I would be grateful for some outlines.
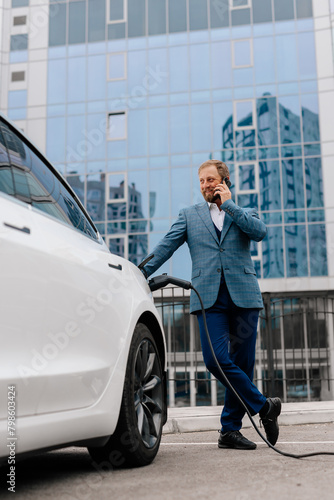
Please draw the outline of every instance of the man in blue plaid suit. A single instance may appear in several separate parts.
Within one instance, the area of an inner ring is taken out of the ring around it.
[[[259,311],[263,308],[262,298],[250,252],[250,240],[261,241],[266,235],[266,226],[260,219],[255,209],[243,209],[234,203],[231,196],[228,167],[222,162],[217,160],[208,160],[201,165],[198,172],[201,192],[205,202],[181,210],[178,218],[169,231],[152,252],[153,258],[145,265],[143,272],[147,277],[154,273],[184,242],[188,244],[192,261],[192,283],[199,293],[203,301],[211,340],[216,356],[226,376],[246,404],[252,415],[259,413],[269,442],[275,445],[279,432],[277,419],[281,410],[281,402],[279,398],[265,398],[252,382],[255,359],[255,349]],[[256,449],[256,444],[245,438],[240,431],[245,410],[233,393],[226,387],[224,407],[221,416],[221,428],[218,443],[219,448]],[[198,316],[204,361],[209,371],[224,384],[222,377],[213,358],[204,328],[202,310],[197,296],[192,290],[190,300],[190,312]]]

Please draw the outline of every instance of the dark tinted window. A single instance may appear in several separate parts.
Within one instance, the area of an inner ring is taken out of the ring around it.
[[[86,2],[84,1],[76,2],[71,2],[69,5],[68,40],[68,44],[79,43],[84,43],[86,39]]]
[[[76,200],[44,161],[31,149],[7,125],[3,125],[3,135],[10,155],[14,184],[14,196],[22,201],[30,204],[39,210],[79,230],[92,238],[96,239],[96,233],[93,227],[82,211]]]
[[[313,15],[312,0],[296,0],[296,10],[297,18],[301,18],[312,17]]]
[[[50,5],[49,24],[49,46],[66,45],[66,24],[67,18],[66,14],[67,4],[65,3],[58,3],[54,5]]]
[[[28,48],[28,35],[26,34],[19,34],[17,35],[11,35],[10,40],[10,50],[12,51],[25,50]]]
[[[187,17],[186,0],[169,0],[168,4],[169,14],[169,32],[178,32],[187,30]]]
[[[285,20],[294,19],[294,4],[293,0],[274,0],[274,6],[275,20],[278,21]]]
[[[250,9],[236,9],[231,12],[231,18],[232,26],[245,25],[250,24]]]
[[[105,0],[88,0],[88,41],[92,42],[105,40],[106,14],[106,4]]]
[[[229,26],[229,5],[227,1],[223,2],[215,0],[210,0],[210,18],[211,28],[224,27]]]
[[[192,0],[192,2],[189,2],[189,24],[190,30],[207,29],[208,25],[207,12],[207,0]]]
[[[108,25],[108,40],[117,39],[125,38],[125,23],[113,23]]]
[[[29,0],[12,0],[12,7],[17,7],[28,6],[29,4]]]
[[[272,7],[271,0],[253,0],[252,4],[253,12],[253,22],[255,23],[270,22],[272,21]]]
[[[148,34],[150,35],[161,34],[166,33],[166,0],[148,0]]]
[[[126,0],[109,0],[109,8],[110,6],[109,15],[109,19],[110,21],[114,21],[123,20],[124,16],[124,1]]]
[[[14,189],[12,173],[9,162],[9,160],[1,129],[0,130],[0,191],[10,195],[14,195]]]
[[[131,37],[144,36],[146,32],[146,23],[145,18],[146,20],[145,7],[145,0],[128,0],[128,36]]]

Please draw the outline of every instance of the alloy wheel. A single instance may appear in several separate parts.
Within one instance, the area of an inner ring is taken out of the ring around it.
[[[163,394],[161,369],[156,350],[152,343],[147,339],[143,339],[138,348],[135,361],[134,402],[137,419],[138,429],[144,445],[148,448],[153,448],[160,436],[161,423],[162,415],[162,400]]]

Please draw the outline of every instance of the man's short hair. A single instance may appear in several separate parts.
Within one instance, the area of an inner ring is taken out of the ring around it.
[[[229,177],[230,175],[229,170],[226,164],[223,162],[219,160],[211,159],[212,160],[208,160],[201,164],[198,170],[198,175],[200,174],[201,170],[205,168],[213,165],[216,166],[218,174],[220,175],[222,179],[225,177]]]

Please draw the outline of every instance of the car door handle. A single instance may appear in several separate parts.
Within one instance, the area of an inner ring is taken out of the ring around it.
[[[23,232],[27,234],[30,234],[31,232],[30,228],[23,226],[25,227],[19,227],[5,222],[2,224],[7,227],[13,229]]]
[[[109,268],[110,267],[121,271],[122,269],[122,265],[119,264],[117,265],[112,264],[108,263]]]

